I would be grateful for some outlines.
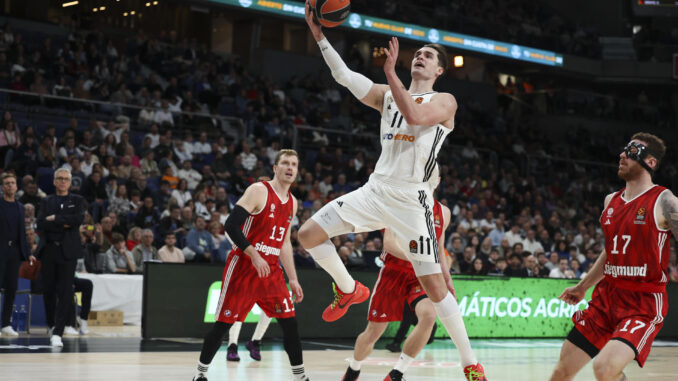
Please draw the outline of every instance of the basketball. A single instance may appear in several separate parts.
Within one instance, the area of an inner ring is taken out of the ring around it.
[[[314,20],[321,25],[330,28],[338,26],[343,23],[345,19],[349,16],[350,10],[350,0],[310,0],[310,5],[314,15]]]

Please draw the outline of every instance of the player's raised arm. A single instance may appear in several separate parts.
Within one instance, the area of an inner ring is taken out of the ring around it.
[[[295,303],[300,303],[304,297],[302,288],[298,280],[293,257],[293,249],[290,238],[291,233],[291,229],[288,230],[281,248],[280,257],[280,261],[288,278],[290,288],[295,298]],[[298,206],[296,198],[292,197],[293,203],[293,215],[296,215]]]
[[[350,70],[339,55],[334,49],[322,32],[321,26],[314,21],[312,11],[309,3],[307,1],[306,6],[305,18],[309,27],[334,78],[339,84],[345,87],[359,100],[364,104],[381,112],[384,94],[388,90],[388,86],[376,84],[364,75]]]
[[[270,273],[270,269],[268,264],[254,248],[247,239],[241,228],[242,225],[251,213],[259,211],[265,204],[267,197],[267,188],[261,183],[254,183],[248,187],[241,198],[237,202],[229,216],[225,222],[225,230],[233,242],[252,260],[252,264],[260,277],[267,277]]]
[[[395,72],[395,68],[399,52],[399,43],[397,38],[393,37],[389,43],[389,48],[384,51],[387,57],[384,67],[385,74],[394,99],[400,111],[408,124],[412,126],[434,126],[438,124],[442,124],[449,128],[453,127],[453,121],[457,108],[457,102],[453,95],[446,93],[439,93],[433,96],[430,102],[419,104],[415,101]],[[431,52],[420,53],[421,57],[416,59],[433,59],[431,54],[430,58],[425,57]],[[438,67],[441,75],[443,69]]]

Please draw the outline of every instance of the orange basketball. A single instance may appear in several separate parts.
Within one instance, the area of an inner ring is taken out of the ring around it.
[[[350,11],[350,0],[310,0],[310,5],[313,12],[315,21],[325,27],[335,27],[344,22],[349,15]]]

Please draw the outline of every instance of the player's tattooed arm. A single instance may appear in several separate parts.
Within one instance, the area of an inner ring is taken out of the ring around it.
[[[661,217],[659,223],[661,227],[666,228],[672,231],[674,237],[678,237],[678,198],[670,191],[663,194],[661,198],[660,205],[664,222]]]

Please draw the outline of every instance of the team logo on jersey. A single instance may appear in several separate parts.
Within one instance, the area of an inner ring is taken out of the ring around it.
[[[270,207],[270,211],[269,218],[274,218],[275,204],[271,204]]]
[[[640,207],[636,213],[636,217],[634,223],[635,224],[645,224],[646,212],[647,212],[645,207]]]
[[[405,141],[413,143],[416,139],[415,136],[413,136],[405,134],[397,134],[387,133],[382,135],[382,140],[388,140]]]
[[[607,212],[608,217],[611,217],[614,211],[614,209],[613,208],[609,208]]]
[[[423,97],[418,97],[415,99],[415,103],[420,104],[423,102]]]
[[[275,312],[278,313],[282,313],[282,308],[280,304],[275,304],[274,307]]]
[[[288,218],[288,222],[290,222],[290,224],[293,220],[293,214],[290,210],[290,214]]]
[[[412,253],[416,254],[418,251],[418,245],[416,241],[415,240],[411,240],[409,244],[409,249],[411,254]]]
[[[224,314],[226,317],[230,317],[231,316],[231,312],[230,310],[226,310],[224,313]]]
[[[376,310],[372,310],[371,312],[372,316],[376,317],[377,316],[377,312]]]

